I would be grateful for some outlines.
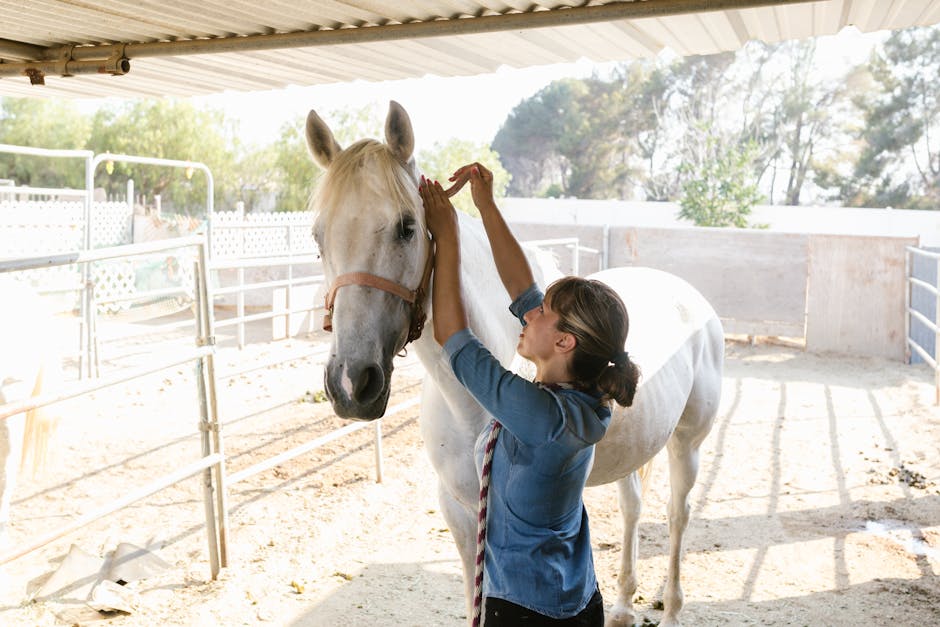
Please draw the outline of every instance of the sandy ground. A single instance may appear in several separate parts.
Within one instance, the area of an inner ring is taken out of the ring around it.
[[[799,347],[728,343],[721,412],[703,453],[683,567],[686,625],[940,625],[940,425],[930,370],[886,361],[805,354]],[[383,419],[383,481],[377,484],[372,429],[367,428],[229,487],[229,565],[215,581],[210,580],[201,486],[197,478],[155,494],[5,567],[0,608],[1,625],[107,624],[116,626],[195,625],[371,626],[375,625],[464,626],[461,574],[456,552],[436,502],[434,473],[423,452],[414,406]],[[85,511],[198,457],[195,392],[191,366],[182,366],[68,405],[58,440],[58,464],[41,476],[21,485],[14,496],[11,536],[15,547],[52,530]],[[322,336],[235,349],[221,332],[219,394],[230,473],[345,424],[330,415],[328,403],[312,402],[322,380],[318,355],[229,377],[226,372],[318,351]],[[143,545],[154,540],[170,569],[130,585],[140,594],[136,612],[87,618],[80,590],[24,605],[26,583],[54,569],[71,544],[99,557],[123,541]],[[659,457],[649,486],[641,526],[638,605],[643,621],[656,623],[661,613],[655,607],[666,568],[666,463]],[[615,489],[609,486],[587,490],[598,574],[608,606],[612,600],[622,544]],[[400,360],[392,405],[415,397],[422,369],[412,357]],[[150,354],[116,341],[114,358],[105,354],[103,369],[112,371]],[[166,345],[192,345],[181,337]]]

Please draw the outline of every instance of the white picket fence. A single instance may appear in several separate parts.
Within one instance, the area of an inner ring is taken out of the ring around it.
[[[211,218],[212,259],[252,258],[316,253],[316,246],[311,234],[313,219],[313,212],[270,212],[244,214],[241,210],[216,212]]]
[[[82,249],[84,218],[83,201],[37,198],[11,200],[0,198],[0,258],[39,256]],[[242,214],[239,210],[213,213],[211,220],[212,259],[225,260],[313,254],[317,251],[310,233],[313,217],[311,212]],[[126,202],[93,202],[91,214],[91,248],[139,243],[174,236],[185,236],[200,229],[203,221],[189,216],[165,215],[135,216],[131,205]],[[92,275],[99,311],[112,313],[121,309],[127,298],[142,290],[148,291],[178,283],[180,278],[173,272],[180,267],[191,283],[191,273],[187,263],[167,257],[132,263],[120,260],[95,264]],[[80,287],[81,273],[77,266],[56,266],[23,272],[20,278],[47,292],[62,292],[62,308],[70,308],[69,298],[63,295]]]

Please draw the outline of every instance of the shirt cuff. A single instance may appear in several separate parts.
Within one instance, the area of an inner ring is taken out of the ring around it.
[[[544,295],[538,287],[536,283],[533,283],[513,301],[509,307],[510,312],[521,322],[523,326],[527,326],[524,317],[525,313],[538,306],[544,301]]]
[[[451,335],[443,345],[443,350],[448,357],[451,357],[468,343],[475,339],[473,332],[468,328],[464,328]]]

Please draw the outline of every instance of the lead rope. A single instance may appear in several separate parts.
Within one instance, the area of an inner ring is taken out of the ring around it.
[[[492,424],[484,452],[481,476],[481,484],[478,505],[477,545],[474,582],[474,596],[472,614],[472,627],[477,627],[481,626],[483,594],[482,590],[485,549],[486,527],[488,496],[491,469],[493,456],[498,436],[502,426],[498,421],[494,420]]]

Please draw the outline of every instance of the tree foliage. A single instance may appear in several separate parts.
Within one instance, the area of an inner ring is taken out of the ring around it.
[[[494,195],[498,198],[504,195],[511,177],[500,162],[499,155],[482,143],[452,139],[444,143],[437,143],[429,150],[420,151],[417,160],[418,167],[426,177],[439,181],[445,188],[450,184],[448,180],[456,169],[469,163],[479,162],[494,173]],[[474,206],[467,186],[466,191],[462,191],[451,199],[457,209],[474,216],[480,215]]]
[[[710,138],[705,145],[704,153],[694,161],[683,164],[682,169],[688,178],[683,185],[679,217],[693,221],[696,226],[724,227],[731,226],[743,228],[748,226],[747,217],[761,198],[753,174],[753,161],[757,152],[757,144],[731,145],[722,144],[715,138]]]
[[[86,147],[91,130],[90,120],[65,101],[25,98],[0,98],[0,143],[54,149],[82,149]],[[0,179],[12,180],[16,185],[54,188],[58,187],[79,188],[84,186],[84,164],[80,159],[50,158],[0,153]]]
[[[938,209],[940,205],[940,139],[937,134],[940,123],[940,84],[937,79],[940,74],[940,27],[909,29],[893,33],[873,56],[868,65],[876,88],[859,96],[857,103],[865,115],[859,136],[863,147],[858,157],[850,181],[843,180],[843,196],[852,204]]]
[[[703,164],[695,161],[714,144],[748,156],[747,182],[755,181],[769,202],[795,205],[807,202],[937,208],[940,161],[937,127],[940,117],[940,27],[894,32],[869,63],[847,69],[841,76],[825,72],[814,40],[765,44],[754,41],[734,53],[625,64],[606,78],[557,80],[513,109],[492,143],[514,180],[509,191],[515,195],[654,200],[678,200]]]
[[[203,162],[213,173],[215,203],[226,197],[237,196],[235,179],[236,147],[230,133],[226,134],[223,114],[217,111],[198,109],[188,101],[167,99],[154,100],[136,100],[100,109],[94,114],[89,147],[97,153],[111,153]],[[121,192],[129,178],[134,178],[136,189],[147,195],[160,195],[163,200],[180,212],[199,215],[203,210],[208,182],[203,173],[191,173],[183,168],[126,163],[114,161],[113,172],[98,168],[95,184],[113,193]]]
[[[734,53],[670,59],[662,58],[621,65],[604,75],[554,81],[517,105],[509,114],[489,147],[464,141],[447,141],[417,155],[419,164],[429,176],[445,180],[459,164],[481,160],[496,173],[497,187],[512,195],[674,201],[728,194],[732,205],[748,204],[735,195],[754,186],[773,204],[838,203],[846,205],[936,209],[940,204],[940,32],[939,27],[899,30],[883,40],[870,59],[841,75],[823,75],[816,42],[750,43]],[[0,142],[51,148],[76,148],[205,162],[214,174],[216,206],[226,208],[241,200],[247,207],[268,206],[273,195],[278,210],[304,210],[321,172],[307,154],[302,117],[285,124],[271,144],[243,146],[236,128],[218,112],[173,99],[130,101],[109,105],[87,115],[70,101],[0,98]],[[206,179],[198,172],[190,179],[179,169],[117,163],[111,173],[100,167],[94,184],[120,194],[131,176],[140,194],[161,196],[165,205],[197,214],[205,201]],[[84,174],[81,162],[0,154],[0,179],[40,187],[83,187]],[[365,137],[382,138],[385,107],[324,112],[342,146]],[[735,185],[712,185],[734,173]],[[457,199],[463,209],[470,209],[469,201]]]

